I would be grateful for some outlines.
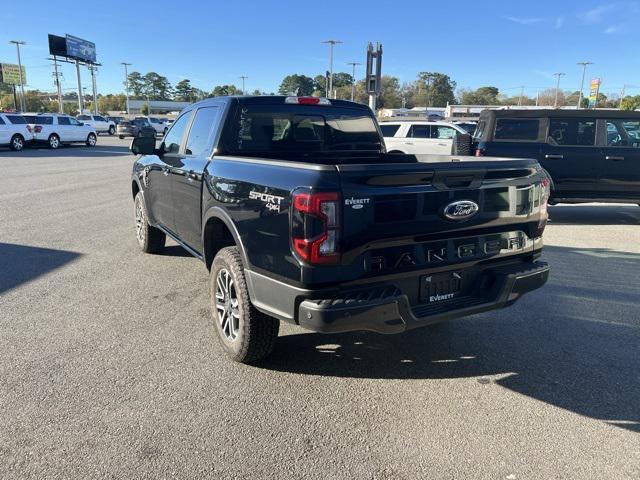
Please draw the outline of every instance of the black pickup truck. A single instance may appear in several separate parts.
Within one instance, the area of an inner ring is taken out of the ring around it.
[[[209,267],[212,316],[223,347],[233,360],[250,363],[269,354],[275,345],[281,319],[318,332],[372,331],[382,333],[394,333],[508,305],[547,281],[549,266],[538,260],[542,247],[542,234],[547,220],[548,178],[535,160],[387,154],[377,122],[368,107],[350,102],[309,97],[266,96],[262,97],[220,97],[199,102],[184,110],[156,149],[155,138],[134,138],[132,152],[141,155],[134,163],[132,181],[137,238],[143,252],[160,252],[168,235]]]

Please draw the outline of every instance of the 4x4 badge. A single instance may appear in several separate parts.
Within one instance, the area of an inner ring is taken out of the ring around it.
[[[472,201],[468,200],[462,200],[451,203],[444,207],[443,211],[443,215],[448,219],[457,221],[464,220],[468,219],[478,213],[479,209],[478,204]]]

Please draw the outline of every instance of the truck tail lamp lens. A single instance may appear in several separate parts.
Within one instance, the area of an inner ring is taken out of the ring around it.
[[[290,97],[286,97],[285,102],[287,104],[314,105],[331,105],[331,101],[326,98],[314,97],[297,97],[294,96]]]
[[[37,133],[41,133],[42,129],[42,126],[40,125],[36,125],[34,128],[34,132]]]
[[[340,195],[336,192],[322,192],[316,193],[300,192],[293,195],[292,223],[291,227],[293,248],[295,252],[303,261],[313,264],[336,264],[340,261],[339,246],[340,220]]]

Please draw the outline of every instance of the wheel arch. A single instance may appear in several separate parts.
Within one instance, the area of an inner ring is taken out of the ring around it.
[[[241,257],[245,267],[250,265],[241,237],[233,221],[226,211],[219,207],[213,207],[208,210],[203,218],[202,241],[203,239],[203,255],[206,266],[210,270],[214,257],[220,249],[229,246],[237,246],[240,252]]]

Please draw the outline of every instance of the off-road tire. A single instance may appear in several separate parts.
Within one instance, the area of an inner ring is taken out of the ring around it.
[[[251,363],[264,358],[272,352],[278,336],[279,326],[279,320],[262,313],[255,308],[251,303],[244,273],[244,268],[238,248],[234,246],[223,248],[218,252],[213,261],[210,276],[211,312],[215,327],[220,343],[228,356],[234,361],[242,363]],[[216,288],[218,275],[221,270],[225,270],[229,273],[233,281],[239,316],[239,326],[237,336],[233,341],[225,335],[218,317],[218,309],[216,305]]]
[[[466,156],[471,155],[471,150],[472,140],[470,135],[468,134],[457,133],[453,138],[452,147],[452,155],[461,155]]]
[[[92,147],[94,147],[95,146],[97,142],[97,138],[96,134],[90,133],[89,133],[85,142],[86,145]]]
[[[25,145],[25,141],[21,134],[14,134],[11,139],[9,145],[11,150],[15,151],[19,151],[23,150]]]
[[[139,246],[144,253],[160,253],[164,248],[166,240],[166,235],[160,230],[148,224],[148,216],[144,198],[142,192],[138,192],[135,197],[134,202],[134,219],[136,223],[136,235]],[[139,217],[139,212],[142,215]]]

